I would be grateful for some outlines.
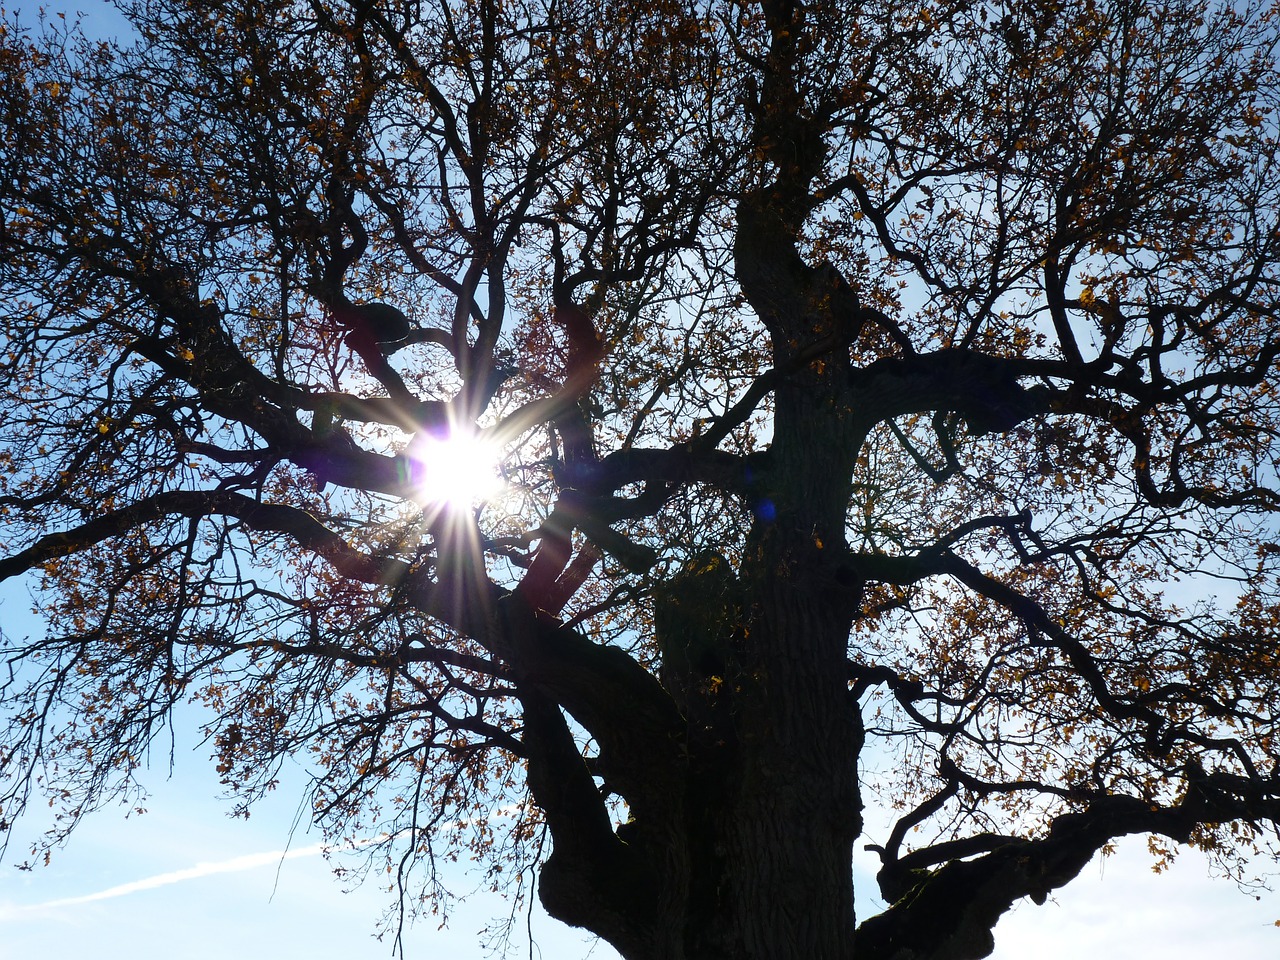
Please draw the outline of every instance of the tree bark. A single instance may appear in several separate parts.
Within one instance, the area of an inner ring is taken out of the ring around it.
[[[851,848],[862,827],[856,764],[862,741],[861,716],[847,686],[847,643],[861,585],[840,563],[852,468],[861,437],[848,402],[847,353],[826,273],[803,264],[770,209],[743,203],[736,259],[739,278],[750,302],[773,336],[776,367],[789,372],[775,390],[774,439],[763,489],[765,501],[749,537],[740,570],[740,617],[732,636],[722,691],[712,705],[714,731],[725,731],[700,747],[691,735],[694,768],[689,799],[691,848],[701,852],[692,879],[684,949],[689,958],[852,958],[854,925]],[[829,357],[797,367],[793,357],[826,340],[837,344]],[[723,752],[714,764],[702,759]]]

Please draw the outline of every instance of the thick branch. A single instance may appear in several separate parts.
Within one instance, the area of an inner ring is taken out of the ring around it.
[[[409,565],[396,559],[374,557],[357,550],[311,515],[300,509],[276,504],[264,504],[241,494],[223,491],[175,491],[153,495],[123,509],[112,511],[69,530],[46,535],[26,549],[0,560],[0,581],[19,575],[49,562],[126,534],[135,528],[176,516],[195,519],[218,516],[232,517],[241,521],[251,530],[284,534],[328,561],[344,576],[370,584],[391,584],[403,581],[409,574]]]
[[[885,912],[864,922],[858,930],[857,955],[864,960],[977,960],[990,954],[994,946],[991,932],[1002,913],[1023,896],[1042,904],[1050,892],[1069,883],[1103,846],[1117,837],[1137,833],[1159,833],[1184,844],[1198,825],[1238,819],[1273,819],[1280,815],[1280,783],[1273,778],[1263,783],[1229,775],[1188,769],[1185,797],[1171,808],[1153,808],[1148,801],[1126,796],[1101,797],[1081,812],[1056,817],[1047,836],[1036,840],[1010,840],[974,860],[953,860],[932,873],[921,874],[917,883]],[[973,849],[990,847],[990,837]]]

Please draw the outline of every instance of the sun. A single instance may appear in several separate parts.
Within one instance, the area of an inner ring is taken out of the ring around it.
[[[416,436],[407,450],[416,497],[423,502],[443,507],[465,508],[494,496],[502,490],[503,482],[499,473],[500,449],[474,433],[460,431],[437,435],[424,431]]]

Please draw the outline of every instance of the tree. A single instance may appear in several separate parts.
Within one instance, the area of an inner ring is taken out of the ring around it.
[[[979,5],[926,2],[369,0],[274,3],[155,0],[130,5],[138,47],[86,42],[72,30],[3,28],[0,283],[4,293],[0,579],[35,575],[46,636],[6,639],[3,819],[48,794],[68,830],[93,807],[128,793],[175,705],[201,703],[220,772],[246,805],[274,786],[282,761],[306,761],[316,822],[390,865],[408,910],[436,902],[435,858],[468,847],[509,878],[537,864],[539,898],[553,916],[596,932],[629,958],[981,958],[996,921],[1017,900],[1042,901],[1120,835],[1147,834],[1158,857],[1191,843],[1233,868],[1271,843],[1280,822],[1276,359],[1280,354],[1276,22],[1265,5],[1064,1]],[[855,920],[851,858],[855,843],[878,853],[883,913]],[[501,487],[477,498],[483,471],[451,486],[471,452],[489,448],[500,462]]]

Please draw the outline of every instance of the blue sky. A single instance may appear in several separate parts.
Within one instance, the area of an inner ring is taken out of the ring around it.
[[[214,799],[220,788],[209,766],[199,753],[182,756],[176,776],[166,781],[164,771],[151,771],[157,788],[145,815],[126,818],[121,810],[104,810],[84,823],[68,848],[56,854],[48,866],[21,873],[9,864],[0,867],[0,960],[26,960],[38,956],[91,956],[99,960],[223,960],[228,957],[319,958],[391,958],[391,942],[373,939],[379,917],[392,900],[375,879],[348,893],[333,876],[315,836],[299,832],[288,841],[297,793],[286,790],[246,821],[228,819],[227,805]],[[405,937],[409,956],[479,960],[487,955],[480,943],[483,926],[508,910],[503,900],[488,894],[468,897],[445,931],[422,921]],[[571,960],[588,955],[593,941],[542,916],[534,919],[534,935],[544,957]],[[455,877],[457,890],[472,890],[479,881],[459,868]],[[593,956],[607,958],[613,954],[599,949]]]
[[[123,810],[108,809],[89,819],[49,866],[22,873],[8,863],[0,865],[0,960],[25,960],[37,956],[92,956],[99,960],[212,960],[238,956],[272,956],[275,960],[391,957],[390,944],[373,940],[377,920],[391,898],[375,881],[349,892],[334,878],[314,836],[300,830],[289,840],[299,794],[285,787],[247,821],[230,819],[205,750],[180,747],[175,774],[153,768],[143,779],[153,792],[146,815],[125,817]],[[1041,908],[1027,903],[1008,914],[997,929],[996,960],[1071,960],[1091,956],[1201,960],[1208,954],[1244,960],[1270,960],[1280,955],[1280,895],[1264,891],[1256,901],[1226,882],[1209,880],[1204,858],[1188,852],[1163,876],[1153,876],[1143,838],[1131,838],[1107,862],[1093,862],[1073,885]],[[447,930],[421,922],[405,938],[409,956],[475,960],[487,957],[479,932],[508,907],[494,895],[476,893],[455,913]],[[535,912],[530,921],[536,945],[531,955],[556,960],[614,960],[614,951]],[[111,33],[121,21],[105,3],[80,0],[88,32]],[[7,630],[19,632],[26,601],[18,597],[0,609]],[[481,882],[460,866],[453,879],[457,891],[473,890]],[[860,852],[858,880],[867,890],[874,864]]]
[[[99,960],[221,960],[241,954],[285,960],[390,957],[390,943],[373,940],[377,919],[391,900],[375,879],[348,893],[332,875],[314,837],[300,830],[288,841],[298,792],[283,789],[247,821],[230,819],[204,751],[181,751],[173,779],[162,769],[148,772],[154,793],[145,815],[125,817],[122,810],[108,809],[89,819],[49,866],[22,873],[8,864],[0,868],[0,960],[26,960],[34,956],[92,956]],[[1028,903],[1013,910],[997,928],[996,960],[1074,960],[1092,955],[1177,960],[1203,960],[1206,954],[1244,960],[1270,960],[1280,954],[1280,895],[1265,893],[1260,901],[1241,894],[1229,883],[1209,881],[1203,859],[1189,852],[1165,875],[1153,877],[1142,839],[1133,838],[1112,859],[1088,866],[1080,878],[1043,908]],[[480,931],[508,908],[500,898],[479,892],[468,897],[445,930],[423,921],[406,935],[407,956],[478,960],[487,957]],[[532,921],[536,958],[614,960],[615,952],[535,911]],[[459,868],[454,878],[458,891],[473,890],[480,881]],[[521,935],[514,956],[530,956]],[[15,604],[6,604],[2,614],[10,624]],[[859,870],[859,881],[869,884],[868,871]]]

